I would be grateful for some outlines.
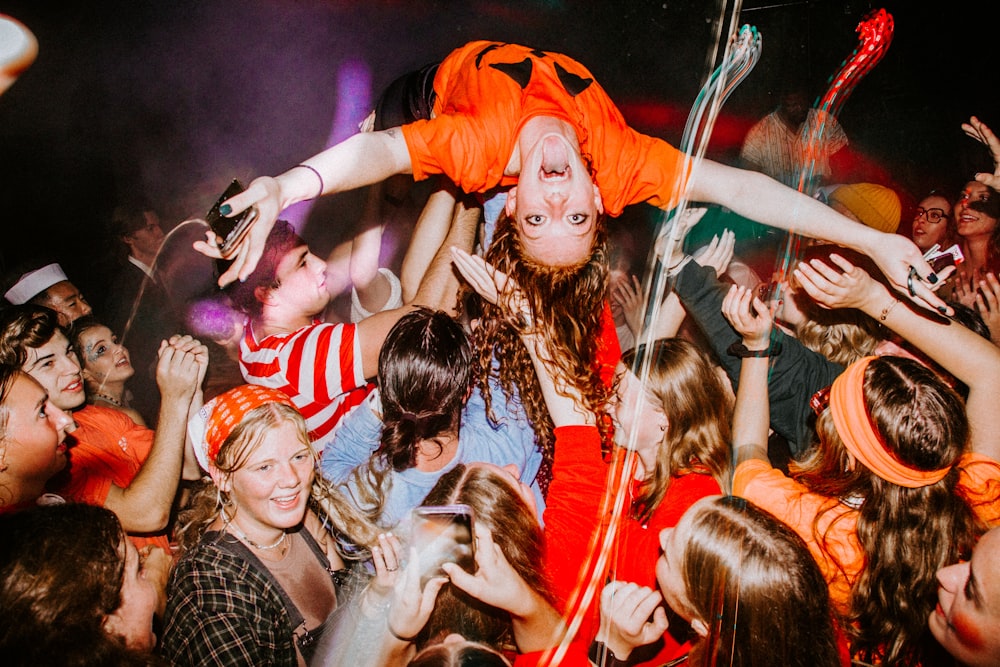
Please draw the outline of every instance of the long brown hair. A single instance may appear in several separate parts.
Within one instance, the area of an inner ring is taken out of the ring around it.
[[[728,496],[704,499],[691,508],[689,539],[684,548],[683,574],[691,611],[708,625],[708,635],[695,643],[691,653],[690,664],[707,667],[769,665],[788,667],[840,666],[834,618],[830,605],[828,587],[818,566],[801,537],[773,516],[744,499]]]
[[[424,505],[446,505],[458,503],[470,505],[475,513],[475,522],[489,529],[508,562],[527,584],[551,603],[554,599],[550,585],[540,567],[544,551],[544,535],[534,512],[508,481],[489,466],[460,464],[440,478],[423,501]],[[479,641],[495,647],[511,645],[510,620],[506,612],[488,606],[448,584],[440,591],[435,609],[420,635],[420,645],[455,632],[471,641]]]
[[[378,367],[378,382],[382,407],[382,429],[379,446],[367,463],[359,466],[351,473],[359,504],[373,521],[378,521],[391,481],[391,471],[400,472],[417,466],[417,446],[423,441],[440,442],[440,436],[458,436],[462,410],[471,385],[472,365],[470,342],[461,324],[445,312],[419,308],[400,319],[390,330],[380,351]]]
[[[666,416],[668,425],[657,452],[655,468],[643,483],[634,507],[636,517],[641,520],[649,517],[663,499],[672,478],[692,471],[695,466],[705,466],[723,489],[730,479],[730,450],[733,401],[714,365],[705,354],[689,341],[678,338],[656,340],[650,347],[642,345],[625,353],[622,359],[624,364],[631,367],[638,356],[648,353],[650,357],[645,388],[651,393]]]
[[[608,285],[607,225],[598,220],[593,253],[584,264],[572,267],[552,267],[536,264],[525,257],[513,219],[503,213],[498,220],[494,237],[486,256],[488,262],[515,280],[529,303],[535,327],[540,329],[549,344],[556,370],[556,385],[563,381],[582,392],[584,408],[598,415],[598,425],[607,440],[606,408],[612,389],[602,380],[597,362],[601,342],[599,338]],[[488,413],[492,412],[489,378],[496,375],[508,401],[518,396],[544,455],[551,459],[553,442],[553,426],[529,354],[520,340],[517,329],[506,320],[501,308],[479,299],[480,318],[472,337],[478,372],[477,380],[486,403]]]
[[[790,465],[793,476],[814,492],[829,497],[832,502],[814,519],[813,530],[822,549],[833,558],[818,528],[821,515],[857,504],[857,535],[865,556],[865,568],[853,584],[849,612],[853,636],[852,653],[862,661],[901,665],[936,664],[943,654],[927,629],[927,620],[937,601],[937,569],[970,556],[973,545],[984,529],[956,489],[959,478],[958,464],[969,437],[968,422],[961,398],[930,370],[913,360],[885,355],[872,361],[864,373],[864,397],[872,422],[889,451],[904,464],[919,470],[951,469],[940,482],[917,488],[905,488],[882,479],[859,462],[852,463],[828,410],[816,421],[820,443],[804,461]]]

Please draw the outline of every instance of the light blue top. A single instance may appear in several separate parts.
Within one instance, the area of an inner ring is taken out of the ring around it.
[[[462,413],[457,452],[453,459],[439,471],[425,472],[413,468],[400,472],[390,471],[386,478],[391,485],[386,495],[382,513],[376,522],[383,528],[392,528],[409,516],[410,510],[420,505],[439,478],[460,463],[486,462],[501,466],[513,464],[519,468],[521,481],[529,485],[533,491],[540,522],[545,503],[535,478],[543,458],[534,441],[534,433],[519,406],[509,405],[500,387],[491,382],[494,414],[499,422],[495,426],[487,419],[485,402],[478,388],[472,391]],[[374,390],[365,401],[342,419],[323,446],[320,463],[321,475],[340,486],[348,500],[357,505],[356,485],[350,474],[357,467],[366,463],[379,445],[382,427],[380,393]]]

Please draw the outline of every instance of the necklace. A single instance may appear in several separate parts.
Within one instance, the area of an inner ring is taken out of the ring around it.
[[[286,539],[287,533],[283,531],[277,541],[269,545],[262,545],[257,543],[252,540],[235,525],[235,523],[229,523],[239,538],[246,542],[250,546],[262,551],[271,550],[281,546]]]
[[[119,408],[124,407],[122,401],[106,394],[98,392],[94,392],[91,397],[92,401],[101,400],[111,404]]]

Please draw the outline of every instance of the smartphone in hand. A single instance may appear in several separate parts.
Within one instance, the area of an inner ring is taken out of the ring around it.
[[[220,240],[219,250],[224,257],[228,256],[243,239],[257,217],[256,207],[252,207],[232,217],[222,216],[219,210],[223,202],[245,190],[244,186],[235,178],[214,204],[206,216],[205,221]]]
[[[412,510],[412,543],[416,548],[420,566],[421,586],[434,577],[447,576],[441,566],[446,562],[453,562],[469,573],[475,572],[474,533],[474,512],[470,506],[462,504],[441,506],[421,506]]]

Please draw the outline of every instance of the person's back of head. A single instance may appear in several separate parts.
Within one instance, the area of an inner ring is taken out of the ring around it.
[[[423,501],[424,505],[466,504],[473,508],[476,523],[489,529],[508,562],[526,583],[551,603],[553,597],[547,580],[541,569],[544,546],[544,537],[534,511],[514,487],[515,480],[506,478],[502,470],[488,464],[460,464],[441,477]],[[509,614],[484,604],[451,585],[445,585],[439,592],[435,609],[419,636],[419,646],[439,641],[456,632],[469,640],[495,647],[511,640]]]
[[[683,520],[690,522],[683,560],[684,578],[689,600],[696,616],[703,622],[706,633],[692,651],[692,664],[727,666],[732,665],[834,666],[840,664],[834,616],[830,606],[827,583],[802,538],[775,517],[742,498],[729,496],[706,498],[693,505]]]
[[[416,464],[415,445],[422,440],[432,439],[447,432],[457,436],[461,411],[470,389],[472,377],[471,345],[462,325],[445,312],[421,308],[402,317],[388,333],[380,352],[378,368],[378,382],[381,394],[384,425],[379,453],[397,471],[408,469]]]
[[[848,367],[831,386],[829,406],[816,421],[820,442],[803,461],[792,464],[793,474],[814,492],[849,503],[852,498],[865,498],[857,512],[857,535],[865,565],[851,586],[852,654],[866,662],[922,662],[933,665],[936,648],[928,637],[926,622],[935,605],[936,569],[967,553],[981,529],[969,506],[957,490],[960,458],[966,450],[970,430],[962,399],[929,368],[910,358],[883,356],[862,359]]]
[[[796,327],[796,336],[803,345],[833,362],[845,366],[873,353],[884,333],[872,318],[855,309],[826,309],[817,305],[801,290],[796,290],[791,296],[806,319]],[[885,282],[881,272],[869,258],[853,250],[830,244],[817,244],[805,248],[800,261],[805,262],[818,259],[837,271],[842,270],[832,262],[829,255],[838,254],[879,280]]]
[[[900,225],[902,206],[899,196],[890,188],[875,183],[855,183],[841,185],[832,190],[827,197],[827,203],[837,211],[876,230],[888,233],[895,233]]]
[[[154,662],[152,658],[126,648],[123,638],[112,634],[106,620],[123,605],[123,581],[125,577],[125,534],[116,516],[106,508],[82,504],[67,504],[33,508],[0,517],[0,604],[5,621],[0,626],[0,650],[6,664],[19,665],[140,665]]]

